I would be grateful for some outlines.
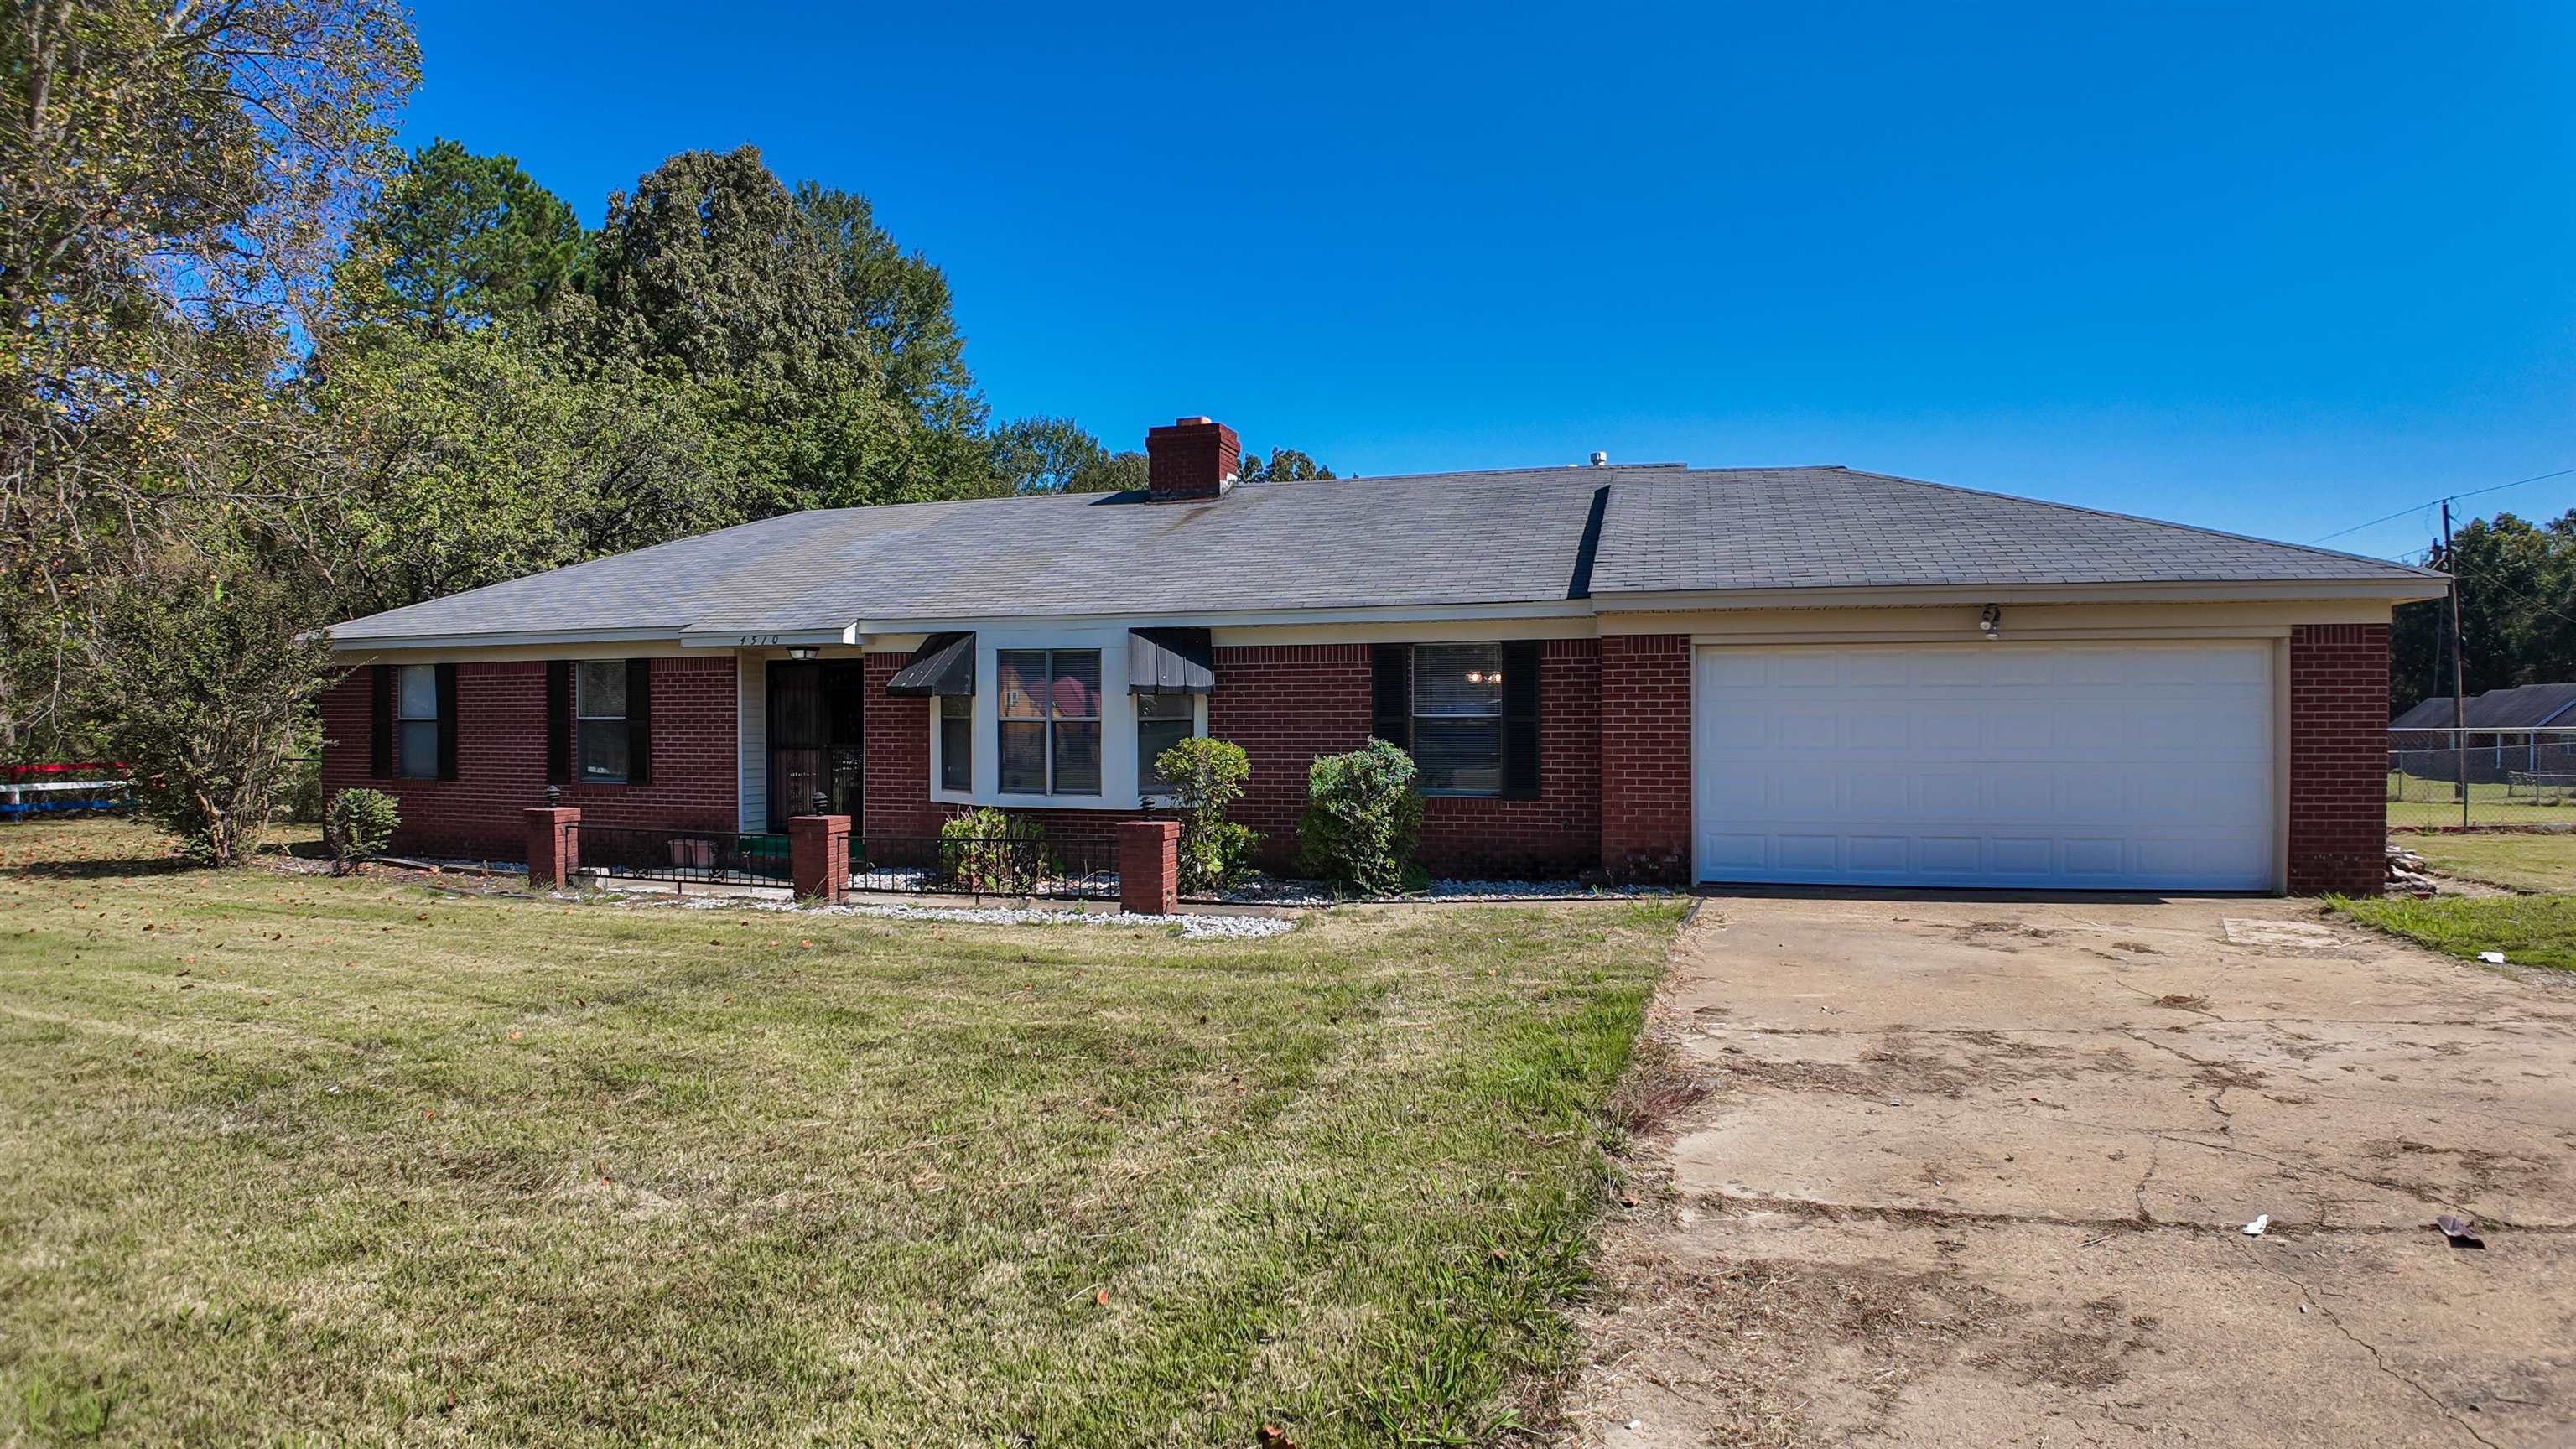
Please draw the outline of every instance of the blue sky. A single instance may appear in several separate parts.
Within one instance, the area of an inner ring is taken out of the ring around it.
[[[609,194],[678,149],[757,143],[776,172],[867,193],[893,234],[947,269],[972,364],[999,414],[1071,414],[1117,447],[1181,412],[1231,421],[1253,450],[1299,445],[1345,473],[1575,462],[1589,452],[1707,465],[1835,462],[2302,541],[2443,494],[2576,466],[2575,8],[2560,6],[1900,6],[1478,7],[702,6],[420,0],[425,71],[404,134],[511,154],[595,224]],[[2470,501],[2541,516],[2576,506],[2575,476]],[[2391,555],[2421,547],[2426,521],[2415,512],[2335,545]]]

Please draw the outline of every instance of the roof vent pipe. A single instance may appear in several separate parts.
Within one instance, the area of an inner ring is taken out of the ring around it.
[[[1589,461],[1591,466],[1598,467],[1607,466],[1608,458],[1606,451],[1596,450],[1590,454]]]

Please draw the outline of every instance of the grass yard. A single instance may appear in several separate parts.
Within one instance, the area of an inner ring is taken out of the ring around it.
[[[2532,896],[2337,899],[2334,907],[2358,920],[2449,954],[2473,961],[2482,951],[2500,951],[2514,964],[2576,970],[2576,895],[2536,895]]]
[[[2562,796],[2535,798],[2528,788],[2517,796],[2505,783],[2471,783],[2467,788],[2469,800],[2468,823],[2472,825],[2576,825],[2576,801]],[[2454,827],[2464,823],[2456,786],[2453,782],[2389,772],[2386,820],[2392,829]]]
[[[1607,1181],[1603,1118],[1681,906],[1337,912],[1265,942],[1196,942],[1114,928],[987,928],[468,896],[386,881],[177,869],[137,827],[96,823],[0,827],[0,1443],[263,1443],[1248,1445],[1266,1420],[1306,1447],[1489,1439],[1544,1396],[1575,1344],[1557,1308],[1583,1284],[1590,1226]]]
[[[2444,874],[2529,892],[2576,892],[2576,833],[2507,833],[2401,834],[2393,839],[2418,853]]]

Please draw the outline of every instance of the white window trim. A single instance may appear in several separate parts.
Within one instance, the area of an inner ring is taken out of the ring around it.
[[[1137,811],[1149,802],[1139,794],[1136,757],[1137,714],[1128,689],[1130,636],[1125,623],[1114,627],[1067,629],[1054,627],[978,629],[976,640],[976,682],[970,734],[976,745],[971,766],[972,790],[954,791],[941,788],[942,764],[938,698],[926,698],[923,719],[929,742],[926,787],[934,803],[1019,809]],[[1099,795],[1056,795],[1002,792],[999,788],[998,731],[998,654],[1005,651],[1098,649],[1102,664],[1102,787]],[[1193,733],[1205,737],[1209,726],[1206,697],[1197,696],[1193,713]]]

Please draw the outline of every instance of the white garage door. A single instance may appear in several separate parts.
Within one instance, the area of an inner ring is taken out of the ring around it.
[[[1951,645],[1703,647],[1697,655],[1694,732],[1695,868],[1703,881],[2065,888],[2264,889],[2273,885],[2274,713],[2270,645],[2257,641],[2154,645],[2002,642]]]

